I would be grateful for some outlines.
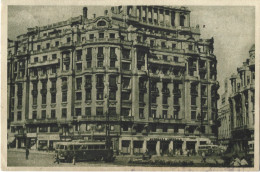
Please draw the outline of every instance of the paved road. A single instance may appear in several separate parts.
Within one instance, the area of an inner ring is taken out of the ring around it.
[[[29,167],[27,166],[36,167],[72,167],[75,166],[71,163],[62,163],[58,164],[54,163],[54,154],[52,153],[35,152],[31,151],[28,160],[25,159],[25,150],[10,150],[9,148],[7,156],[7,164],[8,166],[19,167],[19,166],[24,167]],[[112,163],[106,163],[102,161],[100,162],[78,162],[77,161],[76,166],[83,167],[96,167],[94,166],[103,167],[108,167],[129,166],[140,166],[140,164],[128,164],[128,162],[131,158],[132,157],[126,156],[118,156],[114,162]],[[164,157],[160,157],[156,156],[151,158],[153,159],[151,160],[156,160],[184,161],[192,161],[195,163],[200,163],[201,161],[201,157],[197,156],[186,157],[186,156]],[[208,157],[207,159],[207,163],[214,163],[216,158],[217,161],[218,159],[218,163],[222,163],[224,161],[218,158],[220,157]]]
[[[36,153],[30,152],[29,158],[27,161],[25,158],[25,150],[24,152],[18,151],[8,151],[7,158],[7,166],[10,167],[29,167],[27,166],[36,167],[73,167],[74,165],[70,163],[59,163],[61,164],[54,163],[54,155],[52,154],[48,154]],[[113,167],[113,166],[116,167],[120,164],[118,162],[117,165],[116,165],[112,163],[98,162],[78,162],[77,161],[76,166],[89,166]]]

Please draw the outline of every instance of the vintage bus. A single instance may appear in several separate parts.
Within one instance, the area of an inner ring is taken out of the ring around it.
[[[91,141],[85,142],[76,141],[72,142],[57,142],[56,145],[55,154],[56,152],[56,157],[58,157],[60,161],[68,162],[72,162],[74,155],[76,161],[100,161],[102,160],[106,162],[110,162],[115,160],[112,149],[107,149],[106,144],[105,142],[89,142]]]

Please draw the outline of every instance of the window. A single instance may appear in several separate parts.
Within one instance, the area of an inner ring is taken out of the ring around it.
[[[125,89],[129,88],[130,80],[130,78],[122,78],[122,85],[123,89]]]
[[[111,59],[110,60],[110,67],[113,68],[115,67],[115,61]]]
[[[46,126],[39,126],[39,132],[48,132],[48,127]]]
[[[52,74],[54,74],[58,71],[56,71],[56,67],[54,66],[50,69],[52,70]]]
[[[77,50],[77,61],[81,61],[82,59],[82,50]]]
[[[114,39],[115,38],[115,34],[113,33],[108,34],[111,36],[109,37]]]
[[[179,58],[176,56],[174,56],[174,62],[178,62]]]
[[[166,43],[165,42],[161,42],[161,46],[162,48],[166,48]]]
[[[174,97],[174,105],[179,105],[179,97],[175,96]]]
[[[122,116],[130,116],[130,109],[128,108],[122,108],[121,110]]]
[[[196,111],[191,111],[191,119],[194,120],[196,119]]]
[[[50,128],[50,132],[58,132],[59,130],[59,129],[58,125],[51,125]]]
[[[167,110],[163,110],[163,118],[166,119],[167,119],[167,112],[168,114]]]
[[[35,57],[34,59],[34,63],[37,63],[38,61],[38,57]]]
[[[67,110],[68,109],[64,108],[62,110],[62,118],[66,118],[67,116]]]
[[[189,50],[193,50],[193,45],[189,45],[188,48]]]
[[[76,88],[77,90],[81,90],[82,82],[82,78],[80,77],[81,78],[76,78]]]
[[[124,123],[122,125],[122,130],[124,131],[128,131],[128,125]]]
[[[116,100],[116,91],[112,90],[112,92],[110,89],[109,96],[109,100]]]
[[[99,33],[99,38],[104,38],[104,33]]]
[[[75,115],[77,116],[81,116],[81,108],[75,108]]]
[[[86,100],[91,100],[91,92],[86,92]]]
[[[32,118],[33,119],[37,119],[37,111],[33,111]]]
[[[144,102],[144,93],[140,92],[142,93],[139,93],[139,102]]]
[[[191,105],[196,105],[196,96],[191,96]]]
[[[167,61],[167,56],[165,55],[163,55],[163,60],[166,61]]]
[[[59,41],[56,41],[55,44],[56,47],[60,46],[59,45]]]
[[[163,95],[163,102],[161,103],[165,104],[168,104],[168,96],[167,95]]]
[[[98,63],[97,67],[100,68],[104,67],[103,66],[103,60],[98,60],[98,62],[96,63]]]
[[[42,94],[42,104],[44,104],[45,106],[46,102],[46,94]]]
[[[37,50],[40,51],[41,47],[41,45],[37,45]]]
[[[150,47],[153,48],[154,46],[154,40],[150,40]]]
[[[90,34],[89,37],[90,40],[94,39],[94,34]]]
[[[155,95],[151,95],[152,99],[152,103],[157,103],[157,102],[156,99],[157,101],[157,96]]]
[[[103,58],[103,47],[98,47],[98,55],[97,56],[101,58]]]
[[[37,96],[36,95],[33,95],[33,105],[37,105]],[[18,100],[20,100],[18,99]],[[18,97],[19,98],[19,97]]]
[[[86,60],[89,61],[90,60],[91,62],[92,56],[92,48],[87,48]]]
[[[164,125],[163,128],[163,132],[167,132],[168,131],[168,127]]]
[[[56,88],[56,80],[52,80],[51,83],[51,88]]]
[[[46,110],[42,110],[42,119],[46,119]]]
[[[63,92],[62,93],[62,102],[67,102],[67,92],[65,91]]]
[[[178,109],[174,109],[174,119],[179,119],[178,114],[179,116],[179,112]]]
[[[103,79],[103,75],[97,75],[97,85],[99,86],[103,86],[104,84]]]
[[[106,26],[106,22],[104,21],[99,21],[97,24],[97,26]]]
[[[51,110],[51,118],[54,119],[56,118],[56,112],[53,108],[53,110]]]
[[[103,100],[103,90],[101,89],[102,90],[97,90],[97,100]]]
[[[116,107],[109,107],[109,116],[116,116]]]
[[[130,98],[130,93],[128,92],[122,92],[122,97],[121,95],[122,100],[129,100]]]
[[[179,127],[175,125],[174,128],[174,133],[178,133],[179,131]]]
[[[91,68],[92,65],[90,64],[92,64],[91,61],[87,61],[87,68]]]
[[[130,57],[130,50],[126,49],[123,49],[123,53],[122,51],[123,55],[124,60],[125,59],[129,59]]]
[[[144,118],[144,109],[143,108],[139,108],[139,118]]]
[[[176,48],[176,44],[174,42],[172,45],[172,49],[175,49]]]
[[[86,107],[85,110],[85,115],[87,116],[91,116],[91,107]]]
[[[71,42],[71,38],[69,36],[67,39],[67,43],[70,43]]]
[[[152,110],[150,116],[151,117],[156,118],[156,110]]]
[[[46,46],[47,49],[51,48],[50,47],[50,43],[47,43]]]
[[[78,71],[82,71],[82,63],[77,63],[76,66],[76,70]]]
[[[152,132],[156,132],[156,127],[157,129],[156,124],[151,124],[151,130]]]
[[[97,107],[96,110],[96,115],[99,116],[103,116],[104,115],[103,112],[103,107]]]
[[[80,101],[81,99],[82,101],[82,93],[80,92],[76,92],[76,100]]]
[[[116,76],[111,75],[109,78],[109,86],[112,87],[116,87],[117,85],[116,80]]]

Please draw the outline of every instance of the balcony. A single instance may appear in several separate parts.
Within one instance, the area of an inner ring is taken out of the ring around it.
[[[152,88],[151,90],[151,94],[156,95],[154,96],[159,96],[159,89],[157,88]]]
[[[102,53],[98,53],[97,56],[98,59],[104,59],[104,54]]]
[[[38,80],[38,75],[33,75],[35,76],[30,76],[30,80]]]
[[[39,74],[39,79],[42,80],[48,79],[47,78],[47,74],[41,74],[40,76]]]
[[[55,118],[47,118],[43,119],[27,119],[25,123],[28,124],[44,124],[57,123],[57,119]]]
[[[42,94],[47,94],[47,89],[41,89],[40,92]]]
[[[112,60],[116,61],[117,59],[117,55],[115,53],[111,53],[113,54],[110,54],[110,60]]]
[[[59,59],[50,59],[52,60],[48,60],[39,62],[35,62],[28,64],[28,68],[37,67],[45,66],[50,65],[58,64],[59,63]]]
[[[50,92],[52,93],[56,93],[57,91],[57,89],[55,88],[50,88]]]
[[[108,121],[106,120],[112,121],[116,121],[117,119],[117,117],[115,116],[110,116],[109,119],[104,115],[105,116],[83,116],[81,117],[81,121]]]
[[[163,88],[162,91],[162,93],[169,96],[170,94],[169,88]]]
[[[179,89],[173,89],[173,94],[176,95],[181,95],[181,90]]]
[[[122,116],[120,117],[121,121],[134,121],[134,116]]]
[[[172,66],[185,67],[185,63],[183,62],[178,62],[170,61],[166,61],[159,59],[154,59],[156,58],[151,59],[151,58],[147,60],[150,62],[148,63],[151,63],[159,65],[168,65]]]
[[[31,93],[32,95],[37,96],[38,92],[38,90],[32,90]]]
[[[17,54],[17,56],[21,56],[19,57],[24,56],[25,56],[29,55],[29,51],[25,51],[25,52],[18,51]]]
[[[92,89],[92,84],[90,83],[85,83],[84,88],[85,86],[85,89],[89,90],[87,89]]]
[[[112,90],[117,90],[118,89],[117,84],[109,84],[109,88]]]
[[[66,49],[74,47],[74,43],[71,41],[67,43],[61,43],[60,47],[58,48],[62,49]]]
[[[98,89],[102,88],[103,90],[104,86],[104,83],[96,83],[96,88]]]

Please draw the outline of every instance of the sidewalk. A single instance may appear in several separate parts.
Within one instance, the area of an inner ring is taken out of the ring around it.
[[[40,154],[45,154],[54,155],[54,151],[47,152],[47,151],[32,150],[30,148],[29,152],[31,153]],[[19,149],[14,148],[10,148],[6,151],[9,152],[9,151],[12,152],[24,152],[25,154],[25,149],[17,148]]]

